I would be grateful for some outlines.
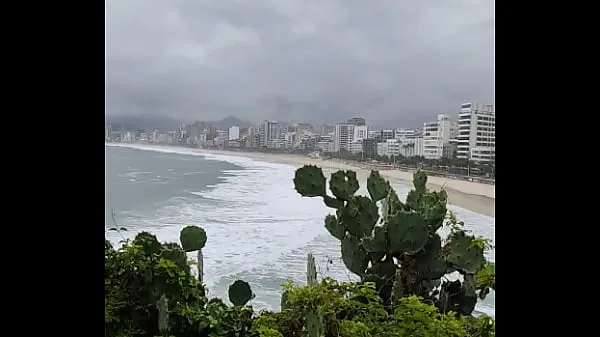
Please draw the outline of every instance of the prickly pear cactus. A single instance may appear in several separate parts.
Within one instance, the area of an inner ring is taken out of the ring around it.
[[[306,329],[309,337],[323,337],[325,333],[325,328],[323,316],[318,312],[314,310],[311,310],[306,313]]]
[[[253,294],[249,284],[247,282],[240,280],[236,280],[229,288],[228,293],[230,301],[236,306],[243,306],[255,296]]]
[[[360,276],[364,275],[369,262],[369,257],[367,253],[362,246],[359,239],[351,234],[347,234],[345,238],[341,241],[341,251],[342,259],[347,268],[352,272]]]
[[[348,201],[345,207],[341,210],[339,219],[345,227],[348,232],[353,235],[360,238],[371,233],[379,217],[378,208],[374,202],[368,198],[363,196],[356,196]]]
[[[356,178],[356,173],[350,170],[346,171],[341,171],[341,170],[332,174],[329,185],[330,185],[330,189],[333,194],[337,199],[345,201],[349,201],[354,197],[354,193],[359,189],[359,184]]]
[[[393,254],[399,255],[407,253],[410,254],[414,254],[420,251],[426,244],[429,238],[429,233],[422,216],[416,213],[412,213],[401,211],[396,213],[393,217],[389,219],[389,224],[387,230],[388,240],[390,244],[390,249]]]
[[[300,195],[307,197],[313,197],[320,196],[322,197],[326,195],[326,180],[321,169],[316,166],[307,165],[303,167],[298,169],[297,169],[295,173],[294,182],[295,188]]]
[[[344,226],[341,222],[340,223],[336,217],[330,214],[326,216],[325,221],[325,227],[329,232],[332,235],[338,239],[341,240],[345,237],[346,230]]]
[[[288,308],[288,291],[286,290],[282,293],[280,301],[280,310],[282,311]]]
[[[169,319],[168,300],[165,294],[162,294],[159,300],[157,305],[158,313],[158,326],[159,330],[162,335],[166,335],[169,330]]]
[[[182,248],[185,252],[189,252],[196,251],[201,249],[205,246],[207,239],[206,232],[201,228],[197,226],[185,226],[180,232],[180,240]]]
[[[317,274],[315,260],[312,254],[310,253],[308,254],[307,269],[307,285],[309,286],[313,286],[317,285]]]
[[[203,281],[203,258],[202,249],[199,249],[197,253],[197,263],[198,279],[201,284]]]
[[[380,175],[378,171],[372,171],[367,180],[367,189],[372,200],[375,202],[379,201],[387,197],[389,193],[391,187],[388,181],[387,181]]]
[[[446,257],[446,261],[454,268],[468,274],[474,274],[483,267],[485,263],[484,250],[480,247],[473,244],[474,237],[467,235],[462,231],[459,231],[452,234],[444,247],[444,252]]]
[[[384,303],[391,304],[393,297],[417,295],[434,302],[444,311],[453,310],[469,315],[474,305],[473,295],[478,289],[480,298],[485,296],[490,288],[495,289],[495,272],[480,271],[486,267],[482,247],[473,244],[473,238],[460,230],[452,234],[444,245],[437,231],[443,226],[447,211],[447,194],[443,191],[429,191],[426,186],[428,176],[419,169],[413,175],[414,189],[409,192],[404,203],[400,201],[396,192],[378,172],[372,171],[367,180],[367,188],[370,197],[354,195],[360,187],[354,171],[337,171],[330,176],[329,187],[333,197],[326,194],[326,181],[321,169],[315,166],[306,166],[297,170],[294,180],[296,190],[302,195],[308,197],[322,197],[326,206],[336,209],[335,215],[326,215],[325,226],[329,233],[341,241],[341,256],[346,267],[366,282],[375,282]],[[451,282],[442,280],[443,275],[457,270],[464,276],[464,281]]]

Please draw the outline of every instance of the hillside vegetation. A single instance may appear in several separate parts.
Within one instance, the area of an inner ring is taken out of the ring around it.
[[[360,277],[360,282],[351,283],[318,277],[313,255],[308,254],[306,286],[289,282],[282,286],[281,310],[277,312],[263,311],[255,312],[250,304],[254,296],[250,284],[238,279],[229,287],[228,300],[207,297],[207,290],[203,284],[202,249],[208,240],[205,231],[198,226],[187,226],[181,230],[179,243],[160,243],[152,233],[138,233],[133,240],[123,240],[121,248],[116,248],[105,238],[105,336],[246,337],[371,337],[474,337],[495,336],[495,319],[484,315],[475,318],[472,314],[478,299],[483,299],[495,286],[495,264],[485,260],[485,250],[491,248],[488,240],[471,235],[446,207],[445,191],[430,191],[426,189],[426,175],[420,170],[414,174],[414,188],[404,201],[400,201],[395,190],[374,170],[367,180],[368,196],[356,195],[359,185],[354,171],[337,171],[329,179],[329,195],[325,177],[319,167],[305,166],[295,171],[294,183],[296,191],[304,197],[320,197],[333,212],[324,219],[325,227],[340,243],[342,259],[348,270]],[[445,276],[457,271],[462,277],[451,282]],[[445,225],[451,233],[443,239],[438,232]],[[187,252],[197,252],[197,259],[188,262]]]

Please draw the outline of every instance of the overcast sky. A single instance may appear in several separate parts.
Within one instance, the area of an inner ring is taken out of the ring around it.
[[[489,0],[135,0],[106,0],[106,105],[108,115],[160,115],[186,119],[215,120],[230,115],[252,121],[267,118],[294,121],[333,122],[360,114],[372,121],[418,121],[442,113],[457,114],[461,102],[469,101],[494,102],[494,1]]]

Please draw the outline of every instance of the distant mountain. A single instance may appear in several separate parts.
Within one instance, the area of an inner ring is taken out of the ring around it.
[[[142,129],[143,130],[152,130],[156,129],[163,130],[170,130],[178,128],[183,123],[190,124],[195,121],[183,120],[176,120],[169,117],[159,116],[139,116],[135,117],[127,116],[106,116],[106,125],[111,125],[114,130],[118,130],[133,131]],[[252,124],[242,120],[233,116],[229,116],[219,121],[203,121],[207,124],[216,127],[217,129],[226,130],[235,125],[240,127],[241,129],[246,128]]]
[[[240,119],[236,117],[232,116],[229,116],[219,121],[208,121],[204,123],[209,124],[221,130],[226,130],[230,128],[232,126],[238,126],[243,129],[244,128],[246,128],[251,125],[251,123]]]
[[[118,130],[133,131],[141,129],[144,130],[152,130],[156,129],[163,130],[169,130],[177,128],[181,123],[168,117],[158,116],[145,116],[143,117],[139,116],[135,117],[127,116],[106,116],[106,125],[111,125],[114,130]]]

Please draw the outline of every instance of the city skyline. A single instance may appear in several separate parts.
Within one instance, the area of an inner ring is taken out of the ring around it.
[[[272,120],[265,120],[242,128],[238,125],[234,125],[217,127],[208,123],[197,121],[191,124],[182,123],[179,127],[165,131],[156,129],[130,131],[114,129],[109,124],[105,130],[105,140],[128,143],[143,142],[158,144],[224,148],[267,149],[285,151],[311,151],[321,153],[338,153],[342,151],[350,153],[384,156],[421,157],[428,159],[455,158],[483,162],[495,162],[495,105],[475,102],[462,103],[456,119],[447,114],[438,114],[436,120],[423,123],[422,128],[408,128],[398,125],[376,130],[370,129],[365,118],[360,116],[354,116],[334,124],[313,125],[309,123],[291,123]]]

